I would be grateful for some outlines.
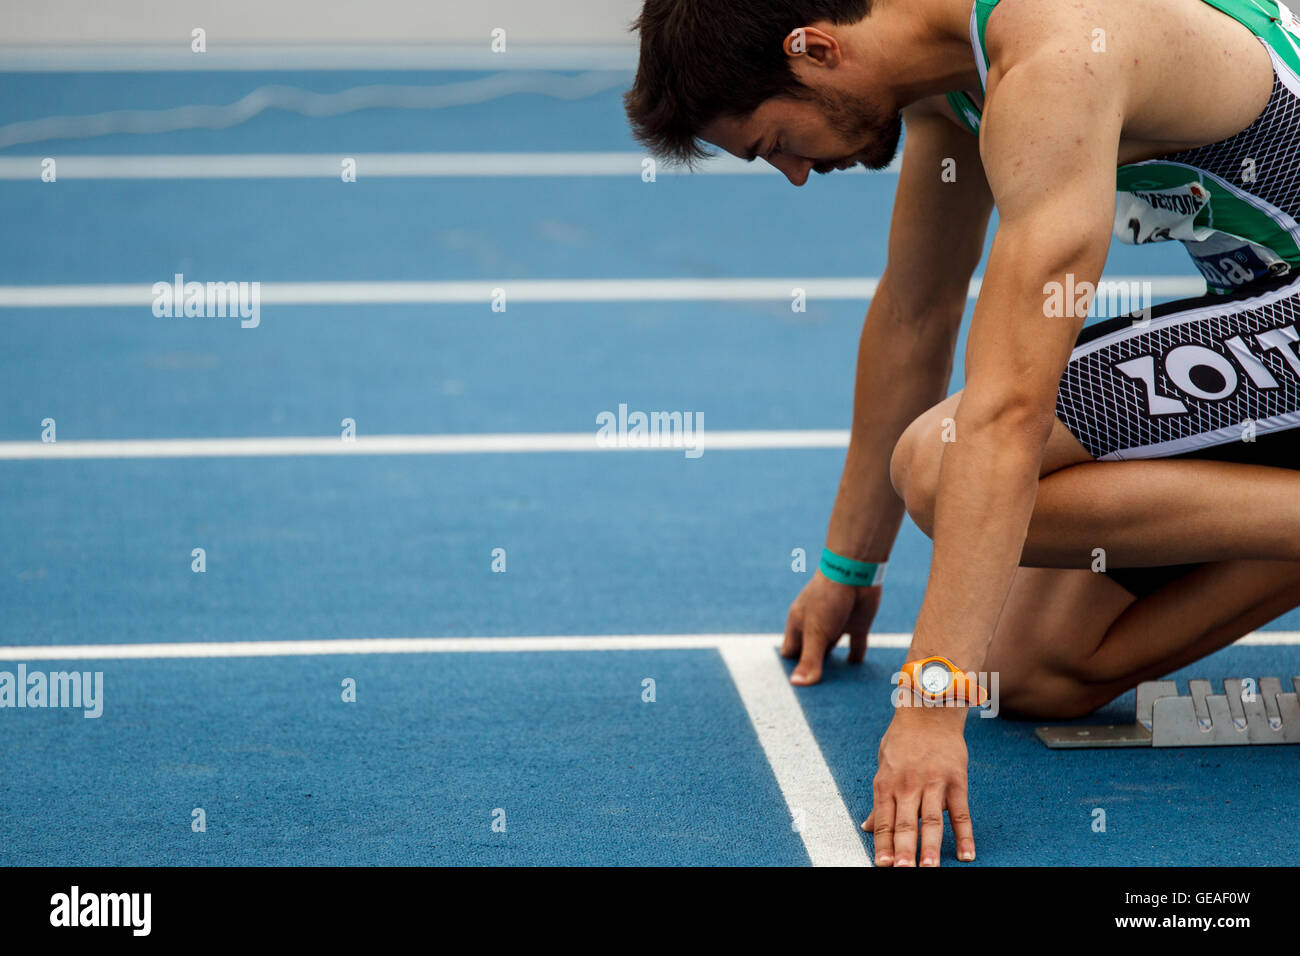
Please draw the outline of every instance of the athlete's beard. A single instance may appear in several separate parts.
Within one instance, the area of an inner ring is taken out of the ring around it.
[[[886,118],[865,98],[838,90],[815,90],[814,98],[831,128],[847,142],[864,144],[860,151],[839,159],[816,164],[813,168],[817,173],[828,173],[847,162],[859,163],[874,171],[888,167],[895,158],[901,136],[901,118],[899,114]]]

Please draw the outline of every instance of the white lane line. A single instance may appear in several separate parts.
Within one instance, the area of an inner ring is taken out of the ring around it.
[[[642,302],[661,301],[791,301],[795,290],[801,289],[810,301],[868,300],[878,289],[879,278],[792,277],[763,279],[583,279],[467,281],[379,281],[259,282],[259,305],[468,304],[488,306],[501,289],[510,303]],[[0,308],[79,307],[152,307],[156,297],[153,283],[0,286]],[[1153,298],[1184,298],[1203,294],[1206,288],[1201,278],[1178,276],[1114,277],[1106,281],[1117,283],[1149,282]],[[968,300],[977,299],[982,280],[974,279],[968,289]],[[174,277],[161,278],[158,284],[172,285]],[[168,322],[214,320],[167,318]],[[236,281],[254,281],[250,276]]]
[[[719,649],[738,691],[796,826],[814,866],[871,866],[870,861],[858,829],[844,801],[773,646],[729,643]]]
[[[627,177],[640,185],[648,154],[635,152],[475,153],[338,153],[327,154],[131,155],[54,154],[58,179],[187,179],[304,178],[340,181],[344,157],[354,161],[357,178]],[[658,164],[655,176],[694,175],[782,175],[766,162],[748,163],[727,154],[703,161],[693,173],[681,168]],[[42,180],[46,155],[0,157],[0,180]],[[898,174],[898,162],[882,172]],[[860,167],[845,172],[864,175],[868,171]]]
[[[621,446],[601,443],[594,426],[591,432],[569,433],[359,436],[353,441],[344,441],[338,436],[187,439],[144,439],[42,442],[38,441],[0,442],[0,460],[209,458],[303,456],[425,455],[578,452],[674,452],[685,455],[710,451],[820,449],[848,448],[848,430],[800,430],[696,431],[688,445],[682,432],[675,429],[663,436],[660,447]]]
[[[771,633],[721,633],[717,634],[672,634],[553,636],[375,638],[351,638],[345,639],[65,645],[0,645],[0,660],[113,660],[197,658],[243,658],[386,654],[559,652],[724,649],[731,647],[779,647],[783,635]],[[1257,631],[1238,640],[1236,645],[1259,646],[1300,646],[1300,631]],[[907,649],[913,637],[910,633],[871,633],[869,647],[891,649]]]
[[[1236,641],[1235,645],[1256,646],[1291,646],[1300,645],[1300,632],[1274,631],[1258,631],[1244,636]]]
[[[354,44],[318,42],[314,39],[299,44],[217,44],[202,56],[191,53],[188,43],[157,45],[118,43],[43,45],[0,44],[0,72],[273,71],[312,70],[483,70],[490,71],[541,70],[607,70],[625,74],[629,85],[638,62],[638,47],[634,44],[570,43],[566,44],[516,43],[512,37],[508,54],[492,53],[487,44],[415,43],[384,39]]]
[[[794,289],[803,289],[810,300],[855,300],[872,298],[879,283],[875,277],[856,278],[561,280],[434,281],[326,281],[302,283],[264,282],[259,284],[260,305],[377,304],[491,304],[497,290],[504,290],[510,303],[531,303],[679,301],[720,301],[791,300]],[[104,307],[131,306],[151,308],[156,296],[152,283],[19,286],[0,286],[0,307]],[[171,286],[174,280],[170,277],[160,281]]]
[[[22,646],[0,645],[0,660],[108,660],[206,658],[239,658],[385,654],[557,652],[722,649],[729,647],[761,647],[768,650],[779,647],[783,635],[768,633],[726,633],[718,634],[694,634],[405,638],[370,638],[348,639]],[[870,640],[874,647],[906,648],[911,642],[911,634],[872,634]]]
[[[801,278],[759,279],[650,279],[439,281],[371,281],[259,282],[259,306],[345,304],[474,304],[489,306],[499,289],[504,291],[510,304],[537,303],[680,301],[738,301],[779,300],[789,304],[795,289],[803,289],[808,299],[855,300],[872,298],[878,286],[877,278]],[[0,286],[0,307],[105,307],[130,306],[151,308],[157,296],[153,284],[125,284]],[[174,285],[174,276],[159,279],[159,284]]]

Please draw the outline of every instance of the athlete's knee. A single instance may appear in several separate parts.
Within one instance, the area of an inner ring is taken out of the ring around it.
[[[932,533],[934,505],[938,490],[939,474],[943,446],[938,405],[915,419],[901,435],[891,457],[890,474],[893,485],[915,523],[928,535]]]
[[[899,498],[905,501],[914,443],[910,426],[898,437],[891,455],[890,464],[890,477],[893,487]]]

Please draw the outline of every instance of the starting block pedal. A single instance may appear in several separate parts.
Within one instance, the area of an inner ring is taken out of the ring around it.
[[[1300,744],[1300,676],[1292,679],[1293,690],[1283,692],[1280,679],[1269,677],[1258,679],[1226,678],[1222,695],[1213,693],[1210,680],[1189,680],[1189,696],[1180,695],[1175,681],[1148,681],[1137,686],[1135,723],[1128,725],[1061,726],[1037,727],[1037,736],[1050,749],[1069,749],[1120,747],[1186,747]]]

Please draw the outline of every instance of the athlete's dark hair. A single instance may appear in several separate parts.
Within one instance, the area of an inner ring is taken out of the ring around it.
[[[783,48],[784,38],[797,28],[822,20],[838,25],[857,22],[869,13],[873,0],[647,0],[632,29],[640,32],[640,60],[634,85],[623,99],[635,137],[656,155],[672,163],[689,165],[710,154],[697,141],[701,129],[720,117],[746,117],[767,99],[782,95],[799,97],[808,91],[795,77]]]

